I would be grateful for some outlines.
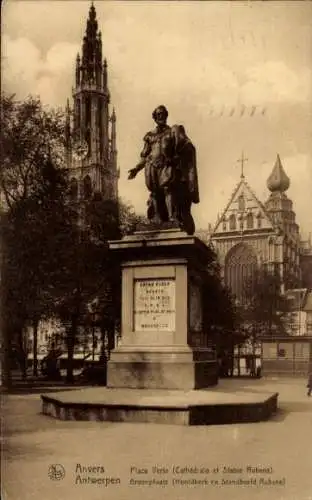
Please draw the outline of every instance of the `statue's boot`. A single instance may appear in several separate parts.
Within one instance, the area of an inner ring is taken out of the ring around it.
[[[152,196],[150,196],[147,203],[147,217],[150,221],[151,220],[155,217],[156,211],[156,207],[155,209],[156,202]]]
[[[168,221],[177,225],[179,225],[179,222],[176,214],[173,195],[172,194],[167,192],[165,196],[165,200],[168,213]]]

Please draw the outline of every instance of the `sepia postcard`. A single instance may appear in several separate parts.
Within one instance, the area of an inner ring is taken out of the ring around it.
[[[0,176],[2,337],[1,342],[1,499],[6,500],[145,500],[312,500],[312,1],[305,1],[43,0],[7,0],[2,3],[1,50],[1,171]]]

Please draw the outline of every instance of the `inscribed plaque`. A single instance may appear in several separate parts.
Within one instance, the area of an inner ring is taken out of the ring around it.
[[[175,280],[166,278],[159,278],[155,279],[138,279],[134,281],[134,331],[173,331],[175,327]]]

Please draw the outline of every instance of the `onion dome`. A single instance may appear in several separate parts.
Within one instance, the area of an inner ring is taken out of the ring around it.
[[[279,155],[277,155],[277,158],[273,169],[272,172],[267,181],[267,185],[268,189],[272,192],[283,192],[287,190],[289,188],[290,184],[290,180],[288,176],[286,174],[281,163],[281,161]]]

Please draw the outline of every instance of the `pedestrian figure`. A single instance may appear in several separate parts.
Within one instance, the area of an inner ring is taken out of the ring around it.
[[[307,388],[308,388],[307,396],[311,396],[312,388],[312,369],[309,373],[308,378]]]

